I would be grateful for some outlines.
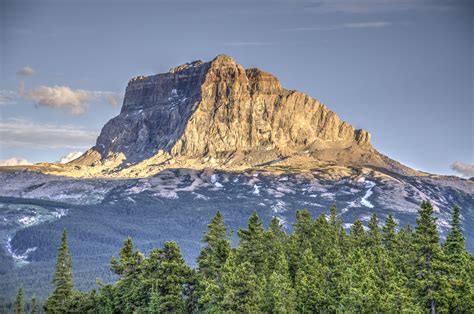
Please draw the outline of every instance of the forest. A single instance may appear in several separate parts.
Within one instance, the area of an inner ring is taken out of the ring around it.
[[[37,300],[25,300],[22,288],[8,310],[17,313],[169,313],[337,313],[341,312],[388,313],[474,313],[474,256],[466,251],[459,207],[453,207],[450,230],[445,240],[440,238],[432,205],[424,201],[419,208],[415,228],[408,225],[398,228],[396,219],[391,215],[382,223],[374,213],[366,226],[359,220],[354,221],[348,233],[344,228],[334,204],[328,212],[314,219],[308,210],[297,211],[291,234],[287,233],[278,219],[273,218],[266,230],[256,212],[250,216],[247,227],[238,230],[239,244],[233,248],[222,214],[217,212],[202,238],[202,247],[195,269],[188,266],[182,256],[179,246],[173,241],[165,242],[163,247],[153,249],[146,255],[135,248],[131,237],[125,240],[117,258],[112,257],[109,270],[119,278],[114,284],[98,283],[99,288],[86,292],[74,288],[72,261],[68,246],[67,229],[63,232],[53,279],[54,289],[41,306]]]

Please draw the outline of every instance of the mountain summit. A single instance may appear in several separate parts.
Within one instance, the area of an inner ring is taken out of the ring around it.
[[[149,76],[139,76],[129,80],[120,114],[108,122],[103,128],[95,146],[71,164],[78,166],[93,166],[102,173],[120,173],[125,176],[132,175],[143,176],[170,167],[209,168],[234,170],[280,164],[311,168],[318,162],[330,162],[338,164],[372,166],[387,168],[400,172],[406,172],[411,170],[391,160],[377,152],[370,143],[370,134],[362,129],[357,129],[342,120],[322,103],[300,92],[283,88],[275,76],[256,68],[245,69],[227,55],[219,55],[210,62],[196,61],[178,66],[166,73]]]

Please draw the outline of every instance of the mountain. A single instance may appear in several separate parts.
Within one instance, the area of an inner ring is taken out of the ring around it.
[[[228,56],[220,55],[210,62],[195,61],[173,68],[167,73],[150,76],[139,76],[129,80],[120,114],[111,120],[103,127],[96,144],[81,157],[65,166],[55,165],[45,165],[30,167],[44,172],[79,177],[145,177],[169,168],[240,170],[270,165],[295,166],[309,169],[319,162],[329,162],[341,165],[353,165],[379,167],[403,174],[421,174],[392,160],[376,151],[370,143],[370,134],[362,129],[356,129],[342,120],[322,103],[300,92],[283,88],[277,78],[256,68],[245,69]]]
[[[202,232],[217,210],[222,211],[228,225],[234,230],[243,226],[252,211],[257,211],[266,224],[275,215],[287,229],[291,229],[296,209],[308,208],[314,216],[325,212],[335,202],[346,229],[357,217],[366,223],[373,212],[383,221],[390,213],[395,216],[399,225],[414,224],[418,207],[423,200],[431,201],[435,209],[438,227],[444,236],[448,230],[451,210],[455,204],[461,207],[468,249],[474,250],[474,181],[450,176],[440,176],[417,171],[401,164],[378,152],[372,145],[367,130],[357,130],[318,101],[302,93],[283,88],[277,78],[258,69],[245,69],[228,56],[220,55],[209,62],[196,61],[178,66],[163,74],[136,77],[129,81],[120,114],[104,126],[95,145],[80,157],[66,164],[39,164],[30,166],[0,167],[0,260],[0,297],[8,297],[21,283],[28,290],[43,295],[51,288],[49,284],[61,231],[68,228],[78,288],[88,289],[95,285],[96,276],[108,281],[115,280],[108,271],[109,257],[117,252],[124,238],[132,235],[140,250],[146,251],[170,239],[177,240],[188,262],[193,263],[199,251]]]

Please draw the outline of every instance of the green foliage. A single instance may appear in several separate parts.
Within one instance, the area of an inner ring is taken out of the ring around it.
[[[111,260],[111,271],[119,277],[115,284],[102,285],[98,291],[82,292],[73,290],[70,257],[67,245],[67,234],[63,233],[55,276],[55,290],[46,302],[45,308],[48,312],[99,313],[336,313],[397,313],[401,312],[412,313],[433,312],[472,313],[474,309],[473,280],[473,257],[465,250],[459,209],[454,207],[450,234],[441,246],[432,206],[425,202],[421,204],[415,232],[407,225],[397,232],[397,225],[393,216],[388,216],[381,229],[377,214],[371,215],[366,232],[361,221],[356,219],[348,235],[344,230],[335,205],[331,207],[328,219],[324,214],[314,220],[308,210],[297,211],[292,233],[288,235],[276,218],[272,219],[266,231],[256,212],[250,216],[247,228],[238,230],[239,244],[233,249],[221,213],[217,211],[202,239],[204,245],[197,261],[198,267],[193,271],[185,263],[176,242],[165,242],[162,248],[153,249],[147,256],[135,249],[131,237],[125,240],[117,258]],[[58,295],[64,296],[59,303]]]
[[[21,314],[25,313],[24,308],[24,297],[23,288],[20,288],[16,296],[14,308],[13,314]]]
[[[44,305],[44,310],[48,313],[64,312],[67,308],[67,303],[74,291],[73,286],[72,260],[67,241],[68,237],[65,229],[62,234],[60,247],[58,253],[57,261],[53,280],[54,288],[53,293],[49,296]]]

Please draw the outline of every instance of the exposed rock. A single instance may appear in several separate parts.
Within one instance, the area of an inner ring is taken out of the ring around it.
[[[220,55],[210,62],[195,61],[173,68],[167,73],[147,77],[141,76],[131,79],[127,87],[121,113],[105,125],[93,150],[100,154],[102,162],[121,153],[125,156],[121,169],[128,167],[149,167],[150,163],[145,161],[156,154],[161,156],[165,154],[180,166],[197,166],[230,169],[252,167],[281,160],[290,156],[305,154],[311,159],[363,165],[389,166],[385,158],[374,150],[370,142],[370,135],[367,131],[355,129],[318,101],[300,92],[284,89],[275,76],[255,68],[245,69],[228,56]],[[75,164],[89,165],[97,163],[95,159],[81,158]]]

